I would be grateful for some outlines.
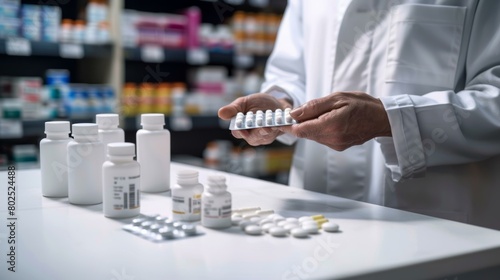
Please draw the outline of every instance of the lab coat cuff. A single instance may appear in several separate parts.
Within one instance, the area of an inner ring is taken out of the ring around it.
[[[409,95],[404,95],[392,96],[380,98],[388,115],[392,134],[392,142],[386,138],[376,139],[381,145],[382,152],[386,160],[386,165],[391,171],[393,181],[400,181],[424,176],[426,168],[426,160],[418,124],[418,121],[413,103]]]
[[[293,101],[293,108],[295,108],[301,105],[300,101],[299,100],[295,95],[290,93],[294,91],[290,90],[285,90],[285,89],[281,87],[276,85],[271,85],[273,86],[263,87],[261,91],[262,92],[267,93],[273,96],[278,99],[283,98],[287,98]]]

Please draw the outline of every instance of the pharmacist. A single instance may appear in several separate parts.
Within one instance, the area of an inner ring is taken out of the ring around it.
[[[269,144],[277,138],[283,142],[296,144],[289,182],[291,186],[463,222],[500,229],[500,84],[500,1],[447,1],[448,5],[428,4],[441,1],[375,1],[354,0],[330,1],[324,0],[306,1],[290,0],[281,25],[275,48],[268,62],[262,92],[237,99],[219,110],[219,117],[228,119],[241,112],[291,107],[295,108],[290,115],[301,123],[286,127],[233,131],[233,135],[255,146]]]

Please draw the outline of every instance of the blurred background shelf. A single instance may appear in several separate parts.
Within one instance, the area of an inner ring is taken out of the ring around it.
[[[20,57],[25,56],[29,57],[33,56],[52,57],[61,58],[78,59],[90,57],[93,58],[100,58],[109,57],[112,52],[112,44],[94,45],[85,44],[67,43],[46,42],[40,41],[30,41],[25,39],[21,39],[30,44],[29,55],[10,55],[7,51],[7,42],[12,39],[0,39],[0,55]]]

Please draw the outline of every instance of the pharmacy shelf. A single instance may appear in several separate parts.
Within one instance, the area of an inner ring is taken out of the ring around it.
[[[248,68],[253,66],[257,63],[265,63],[268,56],[264,55],[243,55],[237,54],[233,51],[198,50],[191,60],[188,58],[189,54],[187,50],[183,49],[176,49],[160,48],[161,52],[160,54],[157,53],[153,55],[147,54],[148,47],[124,47],[124,56],[127,61],[140,61],[150,63],[166,63],[170,62],[181,63],[186,63],[193,66],[200,65],[233,65],[242,68]]]
[[[17,56],[38,56],[53,57],[74,59],[78,59],[88,57],[94,57],[98,58],[111,56],[112,50],[112,44],[93,45],[85,44],[63,43],[32,41],[21,39],[24,44],[30,44],[29,50],[24,50]],[[9,39],[0,39],[0,55],[9,55],[8,49]]]
[[[181,131],[201,129],[228,129],[229,125],[229,121],[224,121],[214,115],[200,115],[196,116],[182,116],[184,117],[166,116],[165,119],[165,128],[174,131]],[[125,117],[122,125],[123,129],[127,131],[133,131],[137,130],[141,128],[140,123],[140,116],[135,117]]]

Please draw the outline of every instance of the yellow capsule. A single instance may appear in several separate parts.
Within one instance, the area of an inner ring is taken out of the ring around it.
[[[325,218],[317,220],[315,220],[318,225],[320,226],[324,223],[328,222],[329,220]]]
[[[324,219],[325,217],[322,215],[314,215],[310,217],[314,220]]]

